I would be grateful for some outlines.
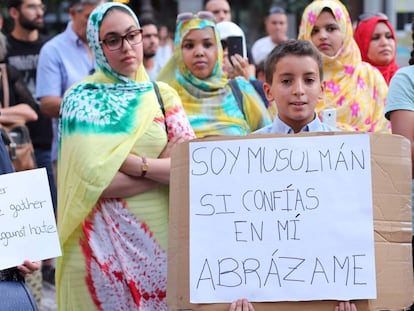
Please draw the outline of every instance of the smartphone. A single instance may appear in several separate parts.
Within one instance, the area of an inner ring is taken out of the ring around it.
[[[238,54],[244,58],[247,55],[244,55],[243,43],[243,39],[242,36],[230,36],[226,38],[228,39],[227,40],[228,56],[231,64],[233,65],[231,61],[231,56],[237,54]]]

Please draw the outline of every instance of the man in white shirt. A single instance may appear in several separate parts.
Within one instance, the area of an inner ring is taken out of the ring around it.
[[[256,65],[264,61],[273,48],[282,42],[287,40],[289,38],[287,37],[288,23],[287,16],[283,8],[274,6],[270,8],[269,13],[265,20],[265,27],[267,36],[259,39],[254,43],[251,50],[254,61]]]
[[[155,56],[159,47],[159,32],[155,21],[149,18],[140,18],[140,24],[142,31],[142,38],[143,50],[143,64],[151,80],[155,80],[157,75],[162,68],[162,65],[157,60]]]

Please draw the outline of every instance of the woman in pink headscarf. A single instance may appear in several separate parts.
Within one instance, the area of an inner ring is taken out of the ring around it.
[[[388,85],[394,73],[399,69],[399,67],[396,62],[396,36],[393,28],[386,15],[379,13],[375,14],[365,13],[360,15],[358,23],[354,33],[354,37],[360,49],[362,60],[369,63],[379,69]]]

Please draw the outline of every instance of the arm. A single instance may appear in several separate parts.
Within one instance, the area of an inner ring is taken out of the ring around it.
[[[39,118],[37,114],[29,105],[25,104],[18,104],[16,105],[5,108],[1,108],[0,111],[0,124],[4,124],[25,123],[31,121],[35,121]]]
[[[395,110],[390,113],[390,119],[392,126],[392,133],[395,134],[401,135],[405,137],[410,140],[411,146],[411,154],[413,160],[414,152],[414,111],[406,110]],[[412,176],[414,176],[414,164],[412,167]]]
[[[49,117],[51,117],[58,118],[59,116],[60,107],[62,102],[62,98],[57,96],[45,96],[40,98],[40,102],[41,104],[40,108],[43,114]]]
[[[147,166],[148,168],[145,174],[145,178],[159,183],[165,184],[169,184],[170,176],[170,154],[173,148],[178,144],[186,140],[186,138],[178,136],[174,136],[168,143],[158,158],[146,158]],[[129,154],[120,169],[121,172],[127,175],[134,177],[141,177],[143,172],[142,173],[142,168],[144,164],[143,158],[132,154]]]
[[[165,122],[168,128],[168,142],[164,149],[161,153],[158,158],[146,158],[148,168],[145,174],[145,179],[165,184],[169,184],[170,174],[170,155],[173,148],[178,144],[186,140],[195,138],[194,132],[190,125],[181,103],[181,101],[176,91],[166,84],[161,82],[157,82],[161,95],[165,112]],[[119,170],[121,172],[132,177],[142,177],[143,158],[133,154],[129,154]]]
[[[36,84],[36,96],[40,101],[40,109],[45,116],[58,118],[59,116],[60,107],[62,102],[63,92],[66,88],[64,77],[65,77],[65,70],[63,61],[57,48],[50,40],[42,48],[39,55]]]
[[[159,185],[157,182],[152,181],[148,179],[127,175],[121,172],[118,172],[110,184],[103,192],[101,196],[103,198],[112,198],[129,197],[141,193],[145,192],[154,188]]]
[[[414,154],[413,144],[414,138],[414,87],[413,66],[408,66],[408,67],[400,69],[391,80],[388,90],[386,112],[387,116],[391,122],[392,129],[392,133],[401,135],[410,140],[411,146],[411,154]],[[412,172],[414,175],[414,165]],[[412,157],[412,163],[414,160]]]
[[[165,184],[169,184],[170,170],[170,157],[166,158],[146,158],[148,168],[145,174],[145,179],[149,179],[153,181]],[[144,164],[143,158],[132,154],[129,154],[127,158],[122,165],[120,171],[130,176],[135,177],[141,177],[143,172],[142,173],[142,168]]]
[[[36,121],[38,118],[39,107],[26,85],[22,79],[20,73],[14,66],[8,65],[7,68],[9,76],[9,86],[10,90],[14,95],[14,101],[10,103],[11,106],[1,109],[0,123],[4,124],[19,123],[26,123],[32,121]]]

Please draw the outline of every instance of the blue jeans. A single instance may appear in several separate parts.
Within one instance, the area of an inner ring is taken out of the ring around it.
[[[51,150],[37,149],[35,149],[35,156],[38,168],[46,167],[48,178],[51,195],[53,206],[54,211],[56,217],[57,199],[57,191],[56,186],[53,169],[51,157]]]
[[[38,311],[36,303],[29,288],[23,282],[15,281],[0,281],[0,297],[1,301],[0,306],[0,311],[11,311],[9,310],[18,311]]]

